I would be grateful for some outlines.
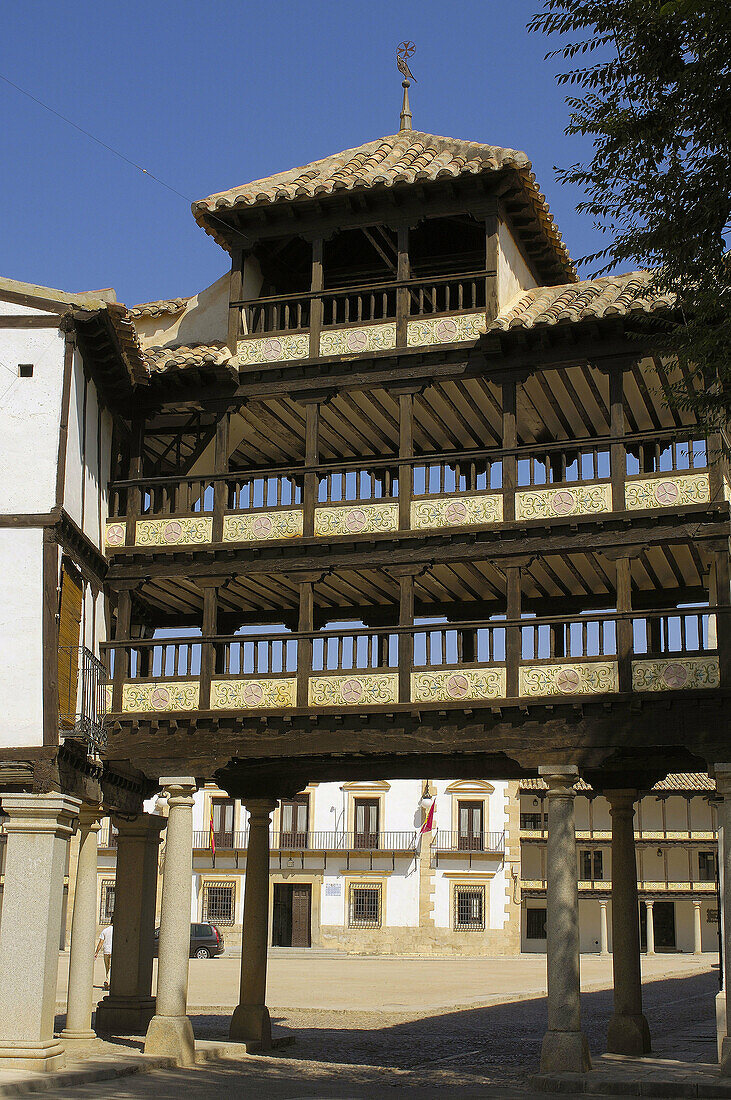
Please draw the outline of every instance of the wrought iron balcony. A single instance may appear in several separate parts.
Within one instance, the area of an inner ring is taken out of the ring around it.
[[[89,752],[94,753],[101,751],[106,743],[104,720],[106,712],[107,693],[106,688],[107,676],[104,664],[85,647],[58,647],[59,720],[59,737],[66,739],[80,740],[85,743]]]
[[[441,855],[451,854],[466,855],[473,854],[504,855],[505,847],[505,831],[481,831],[476,834],[467,834],[456,831],[438,830],[431,844],[432,851]]]
[[[270,848],[272,852],[322,853],[339,852],[362,853],[381,852],[413,852],[417,844],[419,834],[414,830],[365,833],[329,830],[301,832],[271,832],[270,837]],[[215,848],[217,852],[247,851],[248,843],[248,830],[214,831]],[[209,830],[196,830],[193,835],[193,847],[197,850],[211,850],[211,838]]]

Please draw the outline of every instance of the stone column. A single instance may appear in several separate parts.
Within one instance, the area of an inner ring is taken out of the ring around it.
[[[547,942],[548,1028],[541,1047],[541,1072],[584,1072],[591,1069],[591,1061],[585,1034],[581,1031],[580,1012],[580,953],[578,919],[578,890],[574,806],[574,786],[578,779],[578,770],[574,765],[541,767],[538,772],[548,785],[547,896]]]
[[[150,1022],[145,1039],[145,1053],[174,1057],[179,1065],[192,1065],[195,1060],[195,1045],[191,1023],[186,1013],[190,943],[192,860],[192,811],[196,781],[188,777],[162,777],[160,783],[167,795],[169,808],[163,879],[159,944],[156,1013]]]
[[[719,842],[719,874],[722,886],[721,891],[721,917],[723,921],[722,936],[724,956],[723,967],[726,998],[725,1013],[725,1024],[720,1043],[721,1076],[731,1077],[731,1034],[728,1027],[731,1022],[731,1008],[729,1001],[731,986],[729,967],[731,966],[731,763],[716,764],[713,770],[718,796],[717,805]]]
[[[654,900],[648,900],[645,902],[646,908],[646,952],[648,956],[655,954],[654,921]]]
[[[80,839],[73,910],[69,969],[66,1026],[60,1035],[64,1041],[93,1039],[97,1036],[91,1028],[96,927],[98,847],[98,835],[104,808],[98,805],[82,806],[79,816]]]
[[[0,1071],[10,1068],[28,1069],[37,1072],[61,1068],[64,1060],[64,1046],[54,1035],[59,943],[61,929],[63,886],[69,838],[74,830],[81,803],[78,799],[57,793],[42,794],[3,794],[2,800],[7,838],[0,946]]]
[[[608,903],[606,899],[599,899],[600,917],[599,952],[600,956],[609,956],[608,942],[607,907]]]
[[[604,792],[609,802],[612,821],[612,921],[613,943],[614,1011],[609,1025],[607,1047],[609,1052],[642,1057],[651,1050],[649,1027],[642,1011],[642,996],[640,958],[639,912],[634,831],[634,803],[639,795],[636,790],[609,790]]]
[[[271,1048],[271,1022],[266,1003],[267,956],[269,900],[270,816],[276,805],[274,799],[249,799],[245,804],[249,814],[249,832],[244,897],[240,1000],[232,1016],[229,1035],[232,1040],[257,1043],[264,1050]]]
[[[144,1034],[155,1012],[155,999],[151,996],[159,848],[161,833],[167,823],[166,818],[156,814],[141,813],[131,820],[114,816],[111,821],[117,830],[115,901],[113,921],[112,961],[109,993],[97,1006],[95,1024],[98,1033],[124,1034]]]
[[[693,954],[698,955],[702,954],[702,940],[701,901],[693,899],[694,919]]]

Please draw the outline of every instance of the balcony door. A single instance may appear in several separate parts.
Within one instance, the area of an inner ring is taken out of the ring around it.
[[[483,824],[484,804],[480,801],[459,801],[458,806],[458,850],[475,851],[481,851],[483,847]]]
[[[280,848],[287,848],[302,849],[308,847],[309,807],[309,797],[306,793],[290,799],[282,800],[280,807],[280,828],[281,832],[280,843]]]
[[[354,808],[354,822],[355,826],[354,845],[355,849],[373,849],[378,848],[379,820],[379,800],[368,798],[356,798]]]
[[[234,848],[234,799],[213,799],[212,807],[213,828],[216,846],[220,848]]]

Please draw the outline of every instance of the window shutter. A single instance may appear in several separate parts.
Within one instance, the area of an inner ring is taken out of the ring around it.
[[[75,723],[78,683],[80,628],[82,613],[82,584],[81,577],[62,562],[58,642],[58,684],[60,723],[63,729],[74,729]]]

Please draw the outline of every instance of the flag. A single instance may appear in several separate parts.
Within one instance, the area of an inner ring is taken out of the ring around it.
[[[419,833],[424,834],[432,831],[435,811],[435,800],[433,800],[427,814],[424,822]]]
[[[213,856],[215,859],[215,834],[213,817],[212,806],[210,811],[209,832],[209,846],[211,850]]]

